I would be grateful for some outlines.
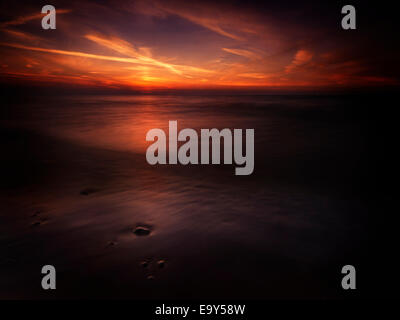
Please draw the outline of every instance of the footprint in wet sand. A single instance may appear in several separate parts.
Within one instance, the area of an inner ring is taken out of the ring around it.
[[[147,268],[149,265],[149,261],[145,260],[141,262],[141,265],[143,268]]]
[[[166,264],[165,260],[159,260],[157,263],[157,264],[159,268],[164,268],[165,266],[165,262]]]
[[[35,211],[31,216],[32,217],[36,217],[42,212],[39,210]]]
[[[37,218],[35,222],[34,220],[31,224],[31,227],[36,227],[45,224],[50,220],[48,219],[50,218],[41,216],[42,215],[42,211],[38,210],[31,215],[31,218]]]
[[[81,195],[83,195],[87,196],[91,194],[99,191],[98,189],[92,188],[86,188],[81,191],[80,192]]]
[[[135,228],[133,229],[133,233],[138,236],[146,236],[150,235],[151,231],[152,231],[150,226],[139,225]]]
[[[162,259],[159,260],[155,259],[149,258],[141,261],[140,264],[146,271],[145,271],[147,279],[151,279],[151,280],[155,279],[155,278],[154,274],[158,274],[156,273],[159,272],[159,269],[163,269],[164,268],[166,264],[166,260]]]

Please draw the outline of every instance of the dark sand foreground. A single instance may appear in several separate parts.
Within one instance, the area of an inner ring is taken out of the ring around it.
[[[4,152],[2,158],[0,246],[0,298],[100,298],[329,298],[346,297],[340,286],[341,267],[346,264],[358,265],[365,270],[368,245],[367,210],[364,173],[367,165],[363,159],[366,146],[364,120],[352,116],[352,111],[343,111],[341,103],[321,109],[309,105],[309,101],[299,100],[307,107],[300,109],[283,108],[272,104],[266,113],[259,108],[266,108],[262,101],[258,104],[250,104],[244,110],[239,103],[232,106],[233,117],[237,110],[243,128],[256,127],[256,169],[252,176],[234,176],[234,166],[148,166],[143,152],[104,147],[45,133],[13,120],[14,114],[9,114],[8,122],[2,126],[1,141]],[[47,292],[41,289],[41,267],[46,264],[55,265],[57,272],[57,290]],[[150,234],[137,234],[133,232],[137,226],[147,228]],[[179,115],[189,125],[192,114]],[[200,113],[209,113],[209,109],[198,109]]]

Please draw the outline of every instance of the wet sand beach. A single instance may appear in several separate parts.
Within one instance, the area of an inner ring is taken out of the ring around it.
[[[363,266],[366,255],[368,232],[365,217],[367,208],[364,184],[366,141],[365,119],[355,116],[360,105],[356,99],[345,97],[303,96],[165,96],[161,95],[125,96],[77,96],[71,97],[51,97],[15,102],[6,109],[1,125],[2,161],[0,245],[0,299],[79,298],[226,298],[340,298],[344,295],[340,287],[340,267],[350,262]],[[178,120],[178,128],[255,128],[255,170],[251,176],[234,176],[234,165],[149,165],[145,160],[146,132],[152,128],[166,128],[169,120]],[[57,290],[48,293],[40,288],[41,267],[46,264],[55,265],[57,272]]]

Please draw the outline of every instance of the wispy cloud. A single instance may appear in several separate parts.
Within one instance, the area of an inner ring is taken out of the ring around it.
[[[21,25],[33,20],[37,19],[41,19],[45,14],[39,13],[38,14],[34,14],[17,17],[17,18],[10,21],[7,21],[0,24],[0,27],[4,27]],[[56,13],[58,14],[62,14],[71,12],[71,10],[67,9],[56,9]]]
[[[223,51],[236,55],[244,57],[251,59],[257,59],[261,57],[257,54],[251,51],[243,49],[238,49],[222,48]]]
[[[241,73],[243,74],[238,74],[238,76],[246,78],[260,79],[264,79],[268,78],[268,75],[267,75],[263,73]]]
[[[245,34],[253,34],[257,32],[254,29],[254,24],[244,21],[243,16],[235,12],[222,11],[214,5],[201,5],[189,2],[183,3],[172,1],[160,1],[155,0],[151,1],[138,1],[134,9],[144,14],[158,16],[174,15],[203,27],[222,36],[239,41],[245,39]]]
[[[126,55],[135,59],[140,63],[148,65],[152,65],[165,68],[170,71],[179,75],[184,75],[184,72],[212,73],[212,71],[197,67],[191,66],[170,64],[156,59],[150,56],[151,54],[149,48],[143,49],[136,49],[128,42],[122,39],[116,37],[108,38],[96,35],[91,35],[89,34],[84,37],[98,44],[122,54]]]
[[[208,29],[220,35],[236,40],[241,40],[244,38],[231,31],[226,30],[228,27],[221,25],[220,21],[219,21],[213,17],[198,16],[189,12],[186,12],[175,9],[176,10],[166,9],[166,11],[179,16],[192,22]]]
[[[15,38],[18,38],[22,40],[33,41],[43,41],[43,39],[42,38],[25,32],[9,29],[2,29],[2,31]]]
[[[28,50],[33,51],[49,53],[65,55],[75,56],[94,59],[119,62],[132,63],[141,63],[141,61],[137,59],[133,58],[129,58],[109,56],[93,54],[83,52],[75,51],[60,50],[56,49],[51,49],[36,47],[22,45],[14,43],[0,43],[0,45],[11,47]]]
[[[302,49],[297,51],[292,61],[289,65],[286,66],[285,71],[287,73],[293,72],[296,69],[301,66],[303,66],[310,62],[312,60],[313,54],[309,51]]]
[[[100,36],[88,34],[84,37],[98,44],[113,50],[117,52],[128,56],[136,59],[140,63],[154,65],[158,66],[163,67],[177,74],[181,75],[184,73],[177,69],[171,64],[165,63],[152,58],[141,53],[137,50],[129,43],[119,38],[114,37],[109,39]],[[145,52],[145,53],[149,54],[149,51]]]

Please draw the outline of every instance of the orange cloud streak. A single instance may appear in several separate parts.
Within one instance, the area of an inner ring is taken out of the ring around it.
[[[46,14],[38,13],[40,14],[35,14],[24,16],[19,17],[13,20],[5,22],[1,24],[0,23],[0,27],[15,26],[24,24],[32,20],[39,19],[40,19]],[[62,14],[71,12],[71,10],[67,9],[57,9],[56,12],[58,14]]]

